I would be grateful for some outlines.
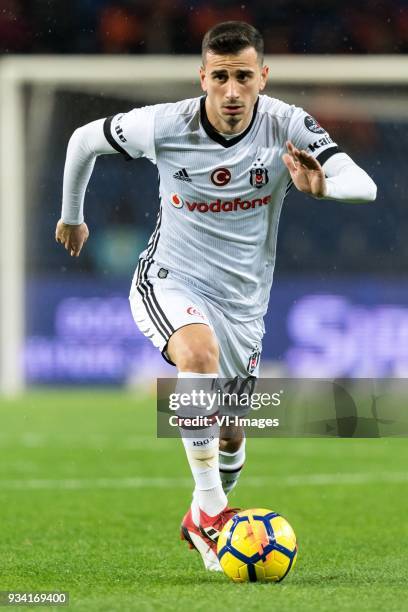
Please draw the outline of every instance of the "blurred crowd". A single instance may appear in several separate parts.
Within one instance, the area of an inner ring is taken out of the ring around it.
[[[69,0],[0,0],[0,53],[198,53],[204,32],[217,22],[227,20],[245,20],[259,28],[265,36],[266,53],[408,53],[408,0],[342,0],[239,0]]]

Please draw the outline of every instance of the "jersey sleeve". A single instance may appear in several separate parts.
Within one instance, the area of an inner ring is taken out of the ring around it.
[[[298,149],[303,149],[317,159],[322,166],[332,155],[342,151],[331,138],[327,131],[310,115],[300,108],[296,108],[292,116],[288,129],[288,137]]]
[[[155,140],[154,136],[155,110],[155,106],[148,106],[134,109],[127,113],[114,115],[105,119],[103,127],[105,138],[114,149],[124,155],[126,160],[135,159],[141,157],[146,157],[155,163]]]

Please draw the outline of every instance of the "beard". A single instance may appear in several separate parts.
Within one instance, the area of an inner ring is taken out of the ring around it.
[[[230,116],[226,119],[226,123],[231,127],[235,127],[241,120],[242,122],[242,118],[238,119],[238,118],[234,116]]]
[[[223,117],[223,119],[225,123],[231,131],[241,122],[242,122],[242,118],[243,117],[239,118],[235,116],[226,116],[228,117]]]

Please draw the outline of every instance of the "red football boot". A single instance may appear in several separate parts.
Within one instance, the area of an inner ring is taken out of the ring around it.
[[[218,515],[212,516],[207,515],[204,511],[200,509],[200,530],[202,535],[206,537],[208,543],[212,543],[216,546],[219,534],[226,523],[236,514],[241,510],[238,508],[230,508],[226,506],[224,510],[219,513]]]
[[[181,524],[181,539],[187,541],[190,548],[198,551],[202,558],[206,569],[210,571],[222,571],[217,555],[216,549],[217,547],[214,541],[201,532],[200,527],[196,526],[192,518],[192,512],[190,508],[184,517]]]

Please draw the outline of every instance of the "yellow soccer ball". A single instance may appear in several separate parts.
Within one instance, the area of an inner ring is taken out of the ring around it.
[[[250,509],[237,513],[225,524],[218,538],[217,553],[222,568],[226,575],[235,582],[248,582],[265,581],[278,582],[284,579],[293,568],[296,561],[298,548],[294,531],[286,519],[275,512],[265,509]]]

